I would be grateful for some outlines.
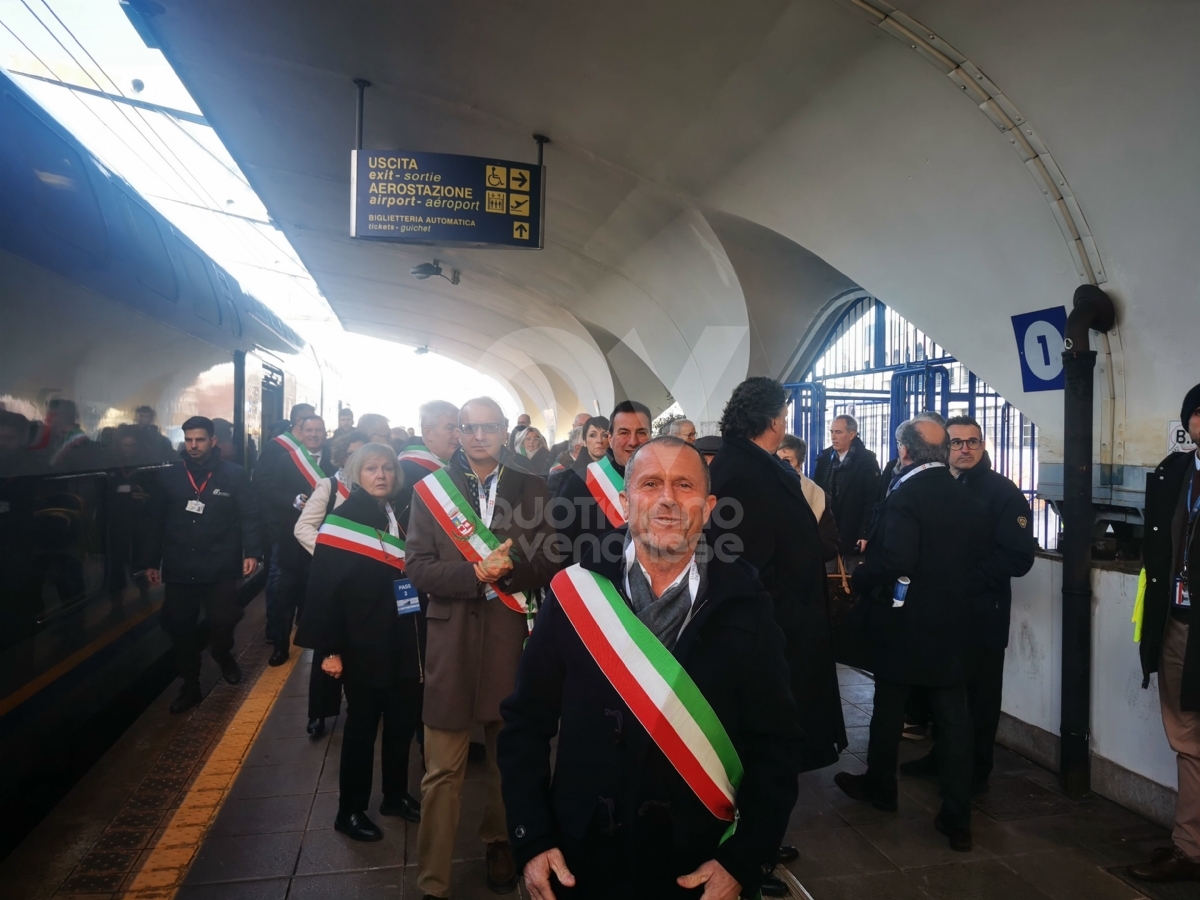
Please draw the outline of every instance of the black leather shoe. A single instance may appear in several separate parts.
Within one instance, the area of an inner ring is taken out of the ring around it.
[[[334,829],[354,840],[365,842],[374,842],[383,839],[383,833],[367,816],[365,812],[356,812],[347,814],[340,813],[335,817]]]
[[[421,810],[420,803],[409,794],[404,793],[397,802],[391,802],[385,797],[379,808],[380,815],[397,816],[411,823],[419,823],[421,819]]]
[[[277,647],[271,655],[268,661],[268,665],[274,667],[280,666],[287,662],[289,658],[289,650],[285,647]]]
[[[1131,867],[1128,872],[1137,879],[1150,882],[1161,883],[1184,881],[1200,881],[1200,862],[1189,859],[1178,846],[1173,845],[1155,850],[1150,862]]]
[[[934,825],[937,831],[947,837],[950,848],[958,852],[971,852],[973,848],[972,834],[969,828],[952,828],[946,825],[940,814],[934,819]]]
[[[309,719],[306,730],[308,735],[313,739],[317,739],[324,735],[325,731],[325,722],[324,718],[318,718],[314,719]]]
[[[507,841],[497,841],[488,844],[486,854],[487,886],[496,894],[506,894],[516,889],[518,882],[518,872],[511,848]]]
[[[779,863],[790,863],[796,861],[800,855],[796,847],[789,845],[781,845],[777,857]]]
[[[935,754],[931,752],[923,757],[900,764],[898,768],[900,774],[913,777],[932,777],[937,775],[938,769],[937,760]]]
[[[785,897],[789,896],[789,888],[783,881],[772,874],[765,874],[762,880],[760,889],[763,896],[774,897]]]
[[[198,684],[193,684],[185,683],[182,687],[176,699],[170,704],[169,709],[170,713],[175,714],[183,713],[199,704],[203,698]]]
[[[221,670],[222,676],[225,681],[231,685],[235,685],[240,683],[242,679],[242,673],[239,665],[232,655],[223,657],[215,658]]]
[[[856,800],[870,802],[873,807],[882,811],[892,812],[897,810],[898,806],[896,797],[884,798],[876,796],[867,789],[866,775],[855,775],[845,772],[840,772],[834,775],[834,783],[848,796]]]

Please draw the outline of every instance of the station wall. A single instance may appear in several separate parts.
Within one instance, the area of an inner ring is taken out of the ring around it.
[[[1139,576],[1125,572],[1093,568],[1092,667],[1092,716],[1093,790],[1159,821],[1169,820],[1177,786],[1175,757],[1167,742],[1161,721],[1156,676],[1151,676],[1149,687],[1144,691],[1137,644],[1133,642],[1132,618]],[[1013,599],[1009,646],[1006,658],[1001,742],[1047,766],[1056,767],[1060,714],[1061,662],[1061,560],[1039,556],[1027,576],[1013,581]]]

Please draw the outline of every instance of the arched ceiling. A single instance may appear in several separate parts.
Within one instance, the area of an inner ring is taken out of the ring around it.
[[[672,398],[700,422],[716,420],[729,390],[746,374],[789,375],[832,307],[867,290],[919,325],[1039,423],[1051,458],[1061,438],[1061,393],[1023,394],[1010,315],[1068,303],[1081,280],[1101,281],[1119,305],[1118,328],[1100,340],[1109,442],[1123,441],[1123,461],[1145,466],[1162,457],[1166,422],[1197,375],[1185,363],[1197,320],[1199,176],[1193,161],[1200,127],[1194,84],[1200,83],[1200,7],[1185,0],[914,0],[898,9],[879,0],[765,0],[737,5],[706,0],[492,3],[476,0],[432,4],[301,0],[138,0],[185,81],[348,328],[424,345],[502,378],[535,410],[552,410],[559,422],[637,389],[659,407]],[[369,78],[364,145],[534,160],[533,131],[547,133],[547,242],[543,252],[429,249],[353,241],[347,232],[355,77]],[[462,284],[412,281],[407,269],[434,256],[462,271]]]

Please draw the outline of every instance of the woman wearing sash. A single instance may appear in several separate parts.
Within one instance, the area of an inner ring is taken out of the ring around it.
[[[347,712],[340,762],[340,800],[334,828],[357,841],[377,841],[384,835],[365,813],[370,801],[375,738],[381,717],[383,721],[382,773],[384,797],[379,812],[419,822],[420,806],[407,790],[409,750],[421,710],[423,666],[419,651],[417,598],[403,571],[403,533],[391,505],[399,486],[395,453],[388,445],[371,443],[358,450],[345,465],[345,476],[351,487],[350,497],[322,525],[314,553],[305,611],[296,636],[297,645],[314,648],[314,657],[324,656],[323,670],[341,681],[346,694]]]
[[[351,429],[338,436],[331,442],[329,453],[330,464],[337,469],[335,475],[317,482],[297,521],[294,530],[295,537],[310,556],[314,553],[320,528],[327,516],[339,507],[350,494],[350,486],[344,474],[344,467],[349,457],[369,441],[362,431]],[[325,734],[325,719],[335,717],[340,713],[342,692],[340,683],[321,669],[322,656],[314,655],[310,674],[307,734],[316,740]]]

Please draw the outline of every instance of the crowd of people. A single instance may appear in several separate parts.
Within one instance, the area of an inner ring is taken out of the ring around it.
[[[875,695],[865,773],[838,771],[831,779],[847,796],[882,810],[897,810],[897,773],[938,778],[943,806],[932,824],[956,851],[972,850],[971,796],[987,790],[1000,708],[1012,580],[1030,570],[1036,549],[1028,500],[1019,487],[991,469],[985,434],[975,418],[924,413],[896,427],[897,457],[882,471],[850,415],[837,416],[810,479],[806,444],[786,431],[788,394],[778,381],[756,376],[735,388],[714,435],[698,436],[694,422],[676,418],[656,437],[648,407],[625,399],[606,416],[578,415],[563,442],[552,447],[524,414],[511,429],[499,404],[488,398],[421,406],[419,434],[398,436],[382,416],[342,414],[332,437],[311,406],[293,408],[289,430],[266,442],[251,478],[214,450],[215,423],[198,417],[184,423],[184,460],[163,473],[152,516],[159,537],[145,546],[147,572],[167,586],[162,622],[174,641],[183,684],[172,711],[199,703],[197,617],[207,610],[211,651],[228,682],[242,677],[233,656],[234,586],[266,559],[270,665],[287,663],[293,643],[313,650],[308,731],[315,740],[346,706],[336,830],[358,841],[384,838],[369,810],[375,740],[382,722],[382,814],[417,823],[418,886],[425,898],[447,898],[472,736],[483,736],[486,782],[479,837],[486,846],[487,886],[503,894],[523,880],[530,897],[732,897],[787,894],[773,868],[800,851],[781,844],[803,772],[833,766],[847,746],[836,664],[850,661],[874,674]],[[1179,743],[1195,740],[1195,703],[1194,678],[1184,676],[1173,707]],[[934,749],[927,757],[897,766],[905,724],[933,726]],[[1187,639],[1173,623],[1165,641],[1177,685]],[[831,585],[848,583],[853,603],[831,619]],[[424,772],[417,794],[407,783],[414,734]]]

